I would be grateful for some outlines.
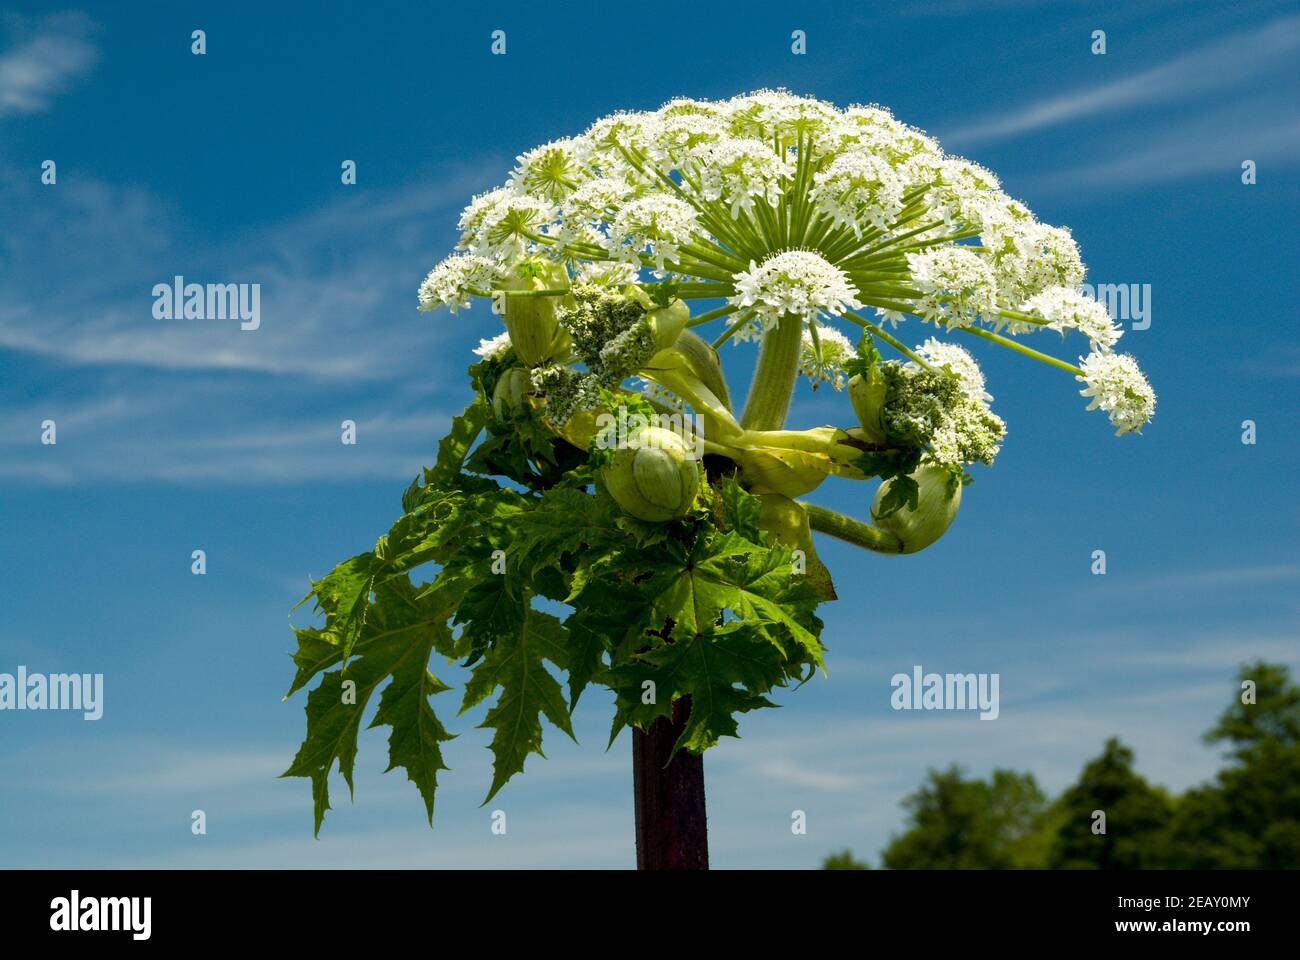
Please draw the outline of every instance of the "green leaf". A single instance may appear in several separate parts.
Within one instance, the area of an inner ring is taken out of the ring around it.
[[[755,496],[746,491],[733,476],[725,479],[718,487],[718,496],[721,507],[722,523],[723,529],[730,530],[755,543],[761,543],[765,540],[759,526],[762,510],[761,501]]]
[[[613,652],[607,680],[617,693],[617,712],[610,740],[628,723],[644,728],[656,718],[669,715],[673,699],[689,695],[692,705],[686,729],[674,749],[704,750],[722,736],[736,736],[735,714],[773,704],[763,695],[793,679],[803,680],[821,662],[820,623],[814,612],[819,599],[814,588],[793,570],[791,549],[779,543],[762,547],[734,531],[720,532],[702,526],[691,544],[665,543],[655,555],[649,576],[634,585],[649,598],[652,612],[648,628]],[[654,703],[641,702],[645,681],[654,681]],[[636,606],[626,600],[622,602],[631,612]]]
[[[569,633],[569,691],[571,708],[575,706],[585,687],[594,680],[604,678],[606,655],[627,647],[643,634],[649,624],[653,606],[654,594],[646,589],[643,581],[637,583],[634,572],[625,568],[620,569],[617,576],[609,576],[591,582],[571,601],[575,611],[564,621]]]
[[[919,487],[915,479],[908,475],[898,475],[891,480],[890,485],[876,512],[876,517],[886,517],[905,507],[916,510],[919,499]]]
[[[494,756],[494,778],[484,803],[488,802],[514,774],[522,771],[528,754],[535,753],[543,757],[541,715],[573,738],[569,711],[560,685],[545,666],[547,660],[563,670],[567,666],[566,631],[556,617],[530,609],[516,631],[497,638],[466,684],[461,713],[483,701],[500,687],[500,696],[479,726],[495,730],[490,746]]]
[[[697,754],[716,744],[722,736],[739,736],[735,715],[759,708],[777,706],[761,694],[785,683],[788,673],[783,655],[754,628],[736,621],[715,631],[689,636],[642,653],[632,662],[612,671],[618,685],[618,715],[614,731],[615,736],[621,723],[632,722],[644,728],[657,717],[670,715],[672,700],[680,696],[690,697],[690,710],[685,728],[673,748],[673,754],[683,747]],[[642,703],[646,681],[654,682],[655,703]]]
[[[478,435],[491,416],[491,404],[481,395],[477,395],[461,415],[453,417],[450,432],[439,442],[437,459],[434,467],[425,470],[425,484],[439,485],[456,480],[461,473],[470,449]]]
[[[724,611],[757,627],[759,634],[781,647],[783,635],[797,642],[814,664],[821,666],[821,644],[810,626],[817,596],[802,576],[794,574],[791,549],[785,546],[760,547],[733,531],[700,537],[691,551],[682,553],[654,605],[662,620],[671,619],[678,628],[693,634],[709,633],[724,620]]]
[[[285,695],[286,699],[308,682],[317,672],[347,657],[363,628],[377,559],[370,553],[357,555],[338,565],[326,576],[313,584],[312,590],[296,606],[301,606],[308,599],[314,598],[316,609],[325,613],[326,621],[324,628],[296,630],[300,648],[293,658],[299,668],[289,690]]]
[[[872,367],[881,361],[882,357],[871,334],[865,329],[856,347],[856,357],[845,360],[841,365],[847,378],[858,374],[865,378]]]
[[[430,631],[421,651],[399,664],[392,674],[392,680],[382,693],[378,709],[370,727],[386,724],[392,727],[389,739],[389,764],[385,773],[401,766],[421,793],[431,826],[438,771],[447,769],[441,751],[441,743],[454,738],[442,725],[434,713],[428,699],[432,695],[450,689],[428,670],[427,665],[437,633]],[[439,627],[441,634],[447,634],[445,627]]]
[[[412,671],[426,670],[430,649],[440,634],[445,635],[450,610],[438,595],[418,597],[408,579],[401,577],[376,586],[374,603],[369,606],[353,649],[355,654],[343,669],[325,672],[319,685],[309,693],[306,706],[307,734],[285,776],[299,776],[312,778],[315,813],[315,830],[318,834],[325,810],[329,809],[327,778],[336,760],[351,793],[360,719],[372,695],[391,675],[401,675],[409,685]],[[392,702],[379,722],[392,723],[398,744],[398,766],[409,757],[409,738],[436,731],[422,714],[401,710]],[[433,784],[428,763],[420,763],[412,776],[431,803]],[[436,693],[442,687],[435,679],[423,689]],[[426,722],[424,731],[406,727],[411,723]]]

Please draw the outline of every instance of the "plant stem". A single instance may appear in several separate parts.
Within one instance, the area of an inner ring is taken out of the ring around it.
[[[1084,374],[1080,368],[1059,359],[1024,346],[1008,338],[997,335],[976,327],[956,327],[962,332],[989,340],[1014,351],[1071,373],[1083,378]]]
[[[669,762],[673,747],[684,729],[690,710],[690,697],[674,700],[671,717],[658,718],[647,731],[632,730],[637,866],[640,870],[708,869],[707,820],[702,757],[683,749]]]
[[[803,317],[787,313],[776,326],[765,331],[741,422],[744,428],[758,430],[777,430],[783,427],[788,411],[798,370],[798,364],[802,341]]]
[[[893,534],[871,526],[841,513],[804,501],[798,501],[805,510],[812,529],[876,552],[895,554],[902,553],[902,542]]]

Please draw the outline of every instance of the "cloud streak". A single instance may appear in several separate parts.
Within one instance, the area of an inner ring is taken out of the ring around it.
[[[1282,18],[1255,30],[1243,31],[1201,47],[1156,66],[1110,82],[1041,99],[1011,111],[993,115],[947,133],[943,142],[964,147],[1009,138],[1100,115],[1119,112],[1170,101],[1191,99],[1205,93],[1238,85],[1280,64],[1289,67],[1300,47],[1300,16]]]
[[[64,14],[45,18],[33,32],[0,54],[0,118],[44,112],[50,108],[56,96],[66,90],[74,79],[90,70],[98,60],[98,51],[88,38],[92,30],[91,22],[80,15]]]

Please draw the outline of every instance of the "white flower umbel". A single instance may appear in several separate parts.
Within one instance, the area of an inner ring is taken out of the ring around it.
[[[779,203],[787,181],[793,178],[795,168],[783,156],[776,153],[768,143],[751,139],[728,139],[702,144],[690,151],[689,169],[698,179],[701,196],[708,201],[720,201],[728,207],[732,219],[738,218],[740,211],[751,212],[758,201],[774,206]]]
[[[951,224],[961,224],[977,227],[982,223],[981,211],[991,202],[1004,197],[997,177],[990,171],[976,164],[958,157],[944,156],[938,163],[938,183],[931,198],[932,209]]]
[[[951,466],[962,466],[978,463],[992,465],[1006,431],[1004,421],[990,410],[977,368],[974,373],[978,393],[966,389],[966,377],[971,377],[972,360],[949,353],[948,358],[957,362],[950,372],[941,368],[929,369],[914,361],[902,364],[892,361],[881,364],[879,369],[888,385],[881,417],[888,434],[925,446],[934,461]]]
[[[1076,288],[1083,283],[1085,272],[1078,248],[1068,229],[1050,226],[1028,219],[1014,224],[1005,240],[1013,251],[998,258],[997,277],[999,291],[1008,305],[1024,301],[1052,287]],[[988,243],[996,248],[998,238],[993,231],[989,231]]]
[[[511,344],[508,332],[503,332],[490,339],[481,339],[479,347],[472,350],[475,354],[485,359],[490,359],[500,355],[510,348]]]
[[[835,133],[842,138],[842,148],[846,151],[858,150],[882,157],[899,167],[900,171],[907,169],[902,164],[909,159],[927,157],[931,168],[937,170],[943,155],[938,143],[918,129],[894,118],[889,111],[877,105],[865,106],[855,105],[844,109],[842,121]],[[910,183],[929,178],[912,178],[904,176]]]
[[[665,270],[665,260],[675,257],[679,248],[695,239],[701,232],[695,209],[689,204],[671,195],[652,194],[629,201],[614,217],[609,226],[610,252],[636,263],[641,252],[647,252],[653,256],[656,268],[662,274]]]
[[[462,232],[459,247],[472,253],[497,259],[508,265],[524,256],[537,245],[529,236],[537,233],[555,217],[556,208],[549,200],[521,193],[509,187],[503,187],[475,197],[463,213],[458,224]]]
[[[841,390],[846,382],[842,364],[857,356],[850,340],[837,330],[825,324],[815,323],[805,327],[802,334],[802,344],[800,356],[800,372],[812,382],[814,389],[822,382],[830,382],[835,391]],[[817,334],[817,340],[813,336],[814,326]]]
[[[968,326],[983,316],[994,316],[997,301],[995,280],[990,264],[976,252],[962,246],[947,246],[910,254],[906,257],[913,285],[924,294],[916,303],[918,313],[924,319],[951,326]]]
[[[575,285],[591,285],[607,287],[623,287],[638,280],[639,270],[635,265],[624,262],[583,262],[578,265],[575,277]]]
[[[478,295],[491,288],[496,275],[496,269],[492,261],[480,256],[469,254],[453,254],[434,266],[418,290],[419,308],[424,313],[446,304],[454,314],[462,307],[471,307],[471,296]]]
[[[661,119],[657,125],[647,151],[652,158],[663,163],[676,163],[676,158],[685,156],[704,145],[715,142],[728,136],[726,120],[718,114],[690,112],[682,108],[682,101],[664,107],[660,112]]]
[[[1139,431],[1153,416],[1156,398],[1154,391],[1133,357],[1123,354],[1093,352],[1081,361],[1082,376],[1075,378],[1087,384],[1080,394],[1091,399],[1088,410],[1101,409],[1109,414],[1110,422],[1117,427],[1116,435]]]
[[[846,274],[819,254],[805,250],[791,250],[772,255],[760,265],[751,263],[749,270],[736,275],[734,285],[736,293],[728,302],[736,306],[753,310],[763,328],[778,324],[783,316],[790,314],[809,320],[819,313],[835,316],[861,305]]]
[[[823,170],[814,175],[814,186],[810,193],[821,211],[835,224],[848,225],[859,237],[864,227],[874,227],[882,231],[900,214],[905,184],[895,168],[886,159],[868,154],[850,153],[838,156]]]
[[[841,121],[840,113],[832,106],[816,99],[797,96],[785,90],[762,90],[733,98],[726,105],[732,129],[736,135],[770,142],[795,143],[802,137],[814,137],[825,133]]]
[[[1065,287],[1051,287],[1031,298],[1019,308],[1021,312],[1041,317],[1049,322],[1047,327],[1063,334],[1070,330],[1076,330],[1088,337],[1094,352],[1109,352],[1122,335],[1123,329],[1113,321],[1106,306],[1076,290]]]
[[[590,176],[581,158],[582,145],[576,138],[566,138],[539,146],[517,157],[518,165],[512,173],[511,183],[518,190],[553,201],[561,200]]]
[[[955,344],[931,338],[915,348],[915,352],[934,368],[946,368],[957,377],[966,393],[974,399],[987,403],[995,399],[986,391],[986,380],[975,358],[963,348]]]
[[[618,211],[626,200],[633,195],[634,189],[625,179],[613,176],[603,176],[587,181],[578,187],[562,201],[563,220],[567,226],[598,224],[605,222]]]

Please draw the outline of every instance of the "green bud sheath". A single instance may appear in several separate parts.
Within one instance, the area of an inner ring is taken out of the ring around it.
[[[505,371],[498,381],[493,392],[492,403],[493,411],[497,419],[502,419],[511,412],[518,409],[532,389],[531,379],[527,368],[516,367]]]
[[[673,431],[651,426],[640,431],[615,453],[613,458],[602,470],[602,477],[609,492],[625,512],[639,519],[654,522],[663,522],[684,515],[693,503],[700,484],[700,468],[682,439]]]
[[[657,350],[664,350],[673,345],[685,329],[690,319],[689,307],[682,300],[673,300],[668,306],[654,309],[647,312],[646,319],[654,333]]]
[[[926,463],[912,475],[919,488],[918,503],[915,511],[904,507],[886,517],[877,517],[877,510],[892,481],[882,484],[874,499],[871,512],[874,523],[880,528],[896,535],[903,544],[902,553],[915,553],[931,545],[941,537],[953,522],[961,502],[961,484],[953,482],[952,470],[942,466]]]
[[[637,491],[648,502],[672,515],[683,501],[682,479],[674,459],[668,452],[654,448],[638,450],[632,458],[632,471]]]
[[[680,331],[671,347],[676,357],[681,359],[700,382],[730,410],[729,390],[722,371],[717,351],[705,340],[691,330]]]
[[[544,296],[516,297],[506,296],[504,320],[513,347],[522,361],[531,367],[568,356],[571,344],[571,337],[558,323],[556,313],[560,305],[573,306],[572,296]],[[548,264],[535,272],[531,270],[518,272],[501,282],[501,289],[508,291],[524,291],[569,288],[569,280],[565,268],[558,264]]]
[[[856,374],[850,378],[847,387],[851,403],[860,423],[866,441],[878,443],[886,442],[887,438],[882,425],[881,418],[886,396],[886,384],[877,367],[873,364],[866,377]]]
[[[770,533],[780,542],[803,552],[803,573],[825,601],[837,599],[829,570],[820,560],[814,547],[807,514],[802,505],[782,494],[760,494],[761,513],[758,525],[760,529]]]
[[[753,493],[777,493],[787,497],[800,496],[817,488],[833,470],[830,458],[822,454],[785,448],[752,446],[736,448],[728,453],[741,469],[744,483]]]

